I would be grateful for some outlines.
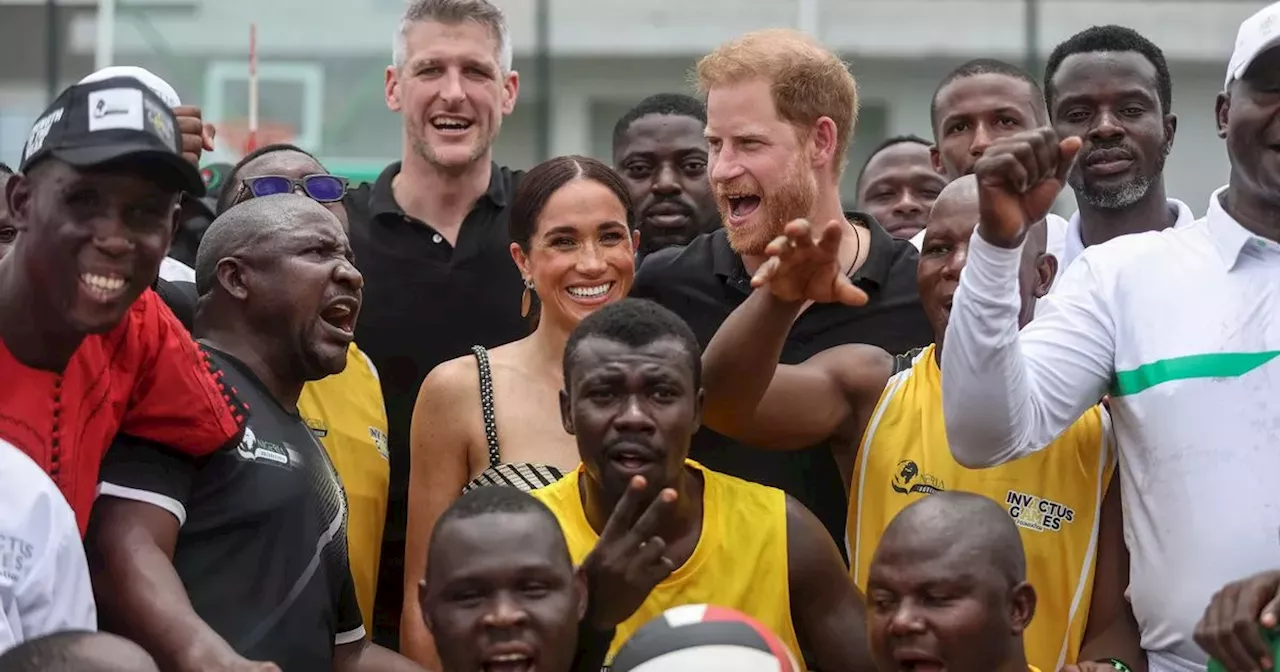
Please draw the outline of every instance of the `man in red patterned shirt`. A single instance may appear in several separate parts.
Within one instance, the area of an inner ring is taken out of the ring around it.
[[[151,288],[169,244],[182,191],[200,195],[205,189],[195,166],[183,158],[178,122],[167,104],[137,79],[121,77],[69,87],[34,124],[24,149],[20,172],[5,185],[7,207],[20,235],[0,264],[0,438],[18,446],[47,471],[71,504],[83,534],[94,499],[101,460],[114,435],[122,433],[180,448],[194,455],[205,455],[239,438],[244,421],[232,389],[225,390],[188,334]]]

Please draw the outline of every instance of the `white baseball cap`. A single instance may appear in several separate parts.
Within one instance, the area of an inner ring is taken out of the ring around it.
[[[137,80],[150,89],[171,108],[177,107],[181,105],[180,99],[175,89],[164,80],[153,73],[143,68],[135,66],[108,66],[97,71],[80,80],[79,84],[89,83],[116,77],[129,77]]]
[[[1228,66],[1224,88],[1230,86],[1231,82],[1241,77],[1253,61],[1263,52],[1280,44],[1280,2],[1273,2],[1246,19],[1240,26],[1234,49]]]

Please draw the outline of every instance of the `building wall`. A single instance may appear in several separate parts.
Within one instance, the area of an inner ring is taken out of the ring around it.
[[[372,171],[400,154],[399,119],[384,107],[382,89],[390,41],[403,0],[341,0],[342,11],[315,11],[338,0],[167,0],[162,9],[129,10],[138,0],[123,0],[116,26],[116,62],[144,65],[169,80],[186,101],[202,104],[209,120],[226,124],[244,120],[248,16],[257,21],[260,47],[262,119],[291,124],[307,147],[343,169]],[[552,0],[551,148],[554,154],[581,153],[609,159],[612,124],[630,105],[649,93],[687,90],[688,74],[698,55],[744,30],[795,23],[798,0],[725,0],[626,2],[619,0]],[[913,133],[929,137],[928,101],[941,75],[961,61],[982,55],[1021,60],[1024,40],[1021,0],[818,0],[818,36],[849,59],[860,84],[862,110],[844,190],[852,200],[852,183],[868,149],[890,134]],[[1213,123],[1213,103],[1238,22],[1266,2],[1042,0],[1040,53],[1078,29],[1103,20],[1131,25],[1161,44],[1174,62],[1175,110],[1181,117],[1178,138],[1166,172],[1169,191],[1202,213],[1210,191],[1226,181],[1227,162]],[[42,8],[0,3],[0,160],[16,161],[26,129],[45,103],[44,65],[24,56],[43,53]],[[526,168],[536,162],[537,102],[548,88],[535,78],[528,48],[534,43],[533,0],[498,0],[508,11],[522,77],[521,102],[506,123],[495,153],[501,162]],[[63,17],[70,52],[62,60],[62,83],[67,84],[90,71],[96,24],[92,10],[68,8]],[[224,136],[223,149],[211,159],[235,159]]]

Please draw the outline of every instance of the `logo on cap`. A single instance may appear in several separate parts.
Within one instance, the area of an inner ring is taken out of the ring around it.
[[[132,88],[114,88],[88,92],[88,108],[89,112],[88,129],[91,132],[112,129],[122,129],[143,130],[143,94],[141,90]]]
[[[25,161],[41,149],[52,126],[62,119],[64,108],[57,108],[38,120],[31,129],[24,153],[23,161]]]
[[[145,101],[146,115],[146,119],[152,131],[163,140],[167,145],[174,146],[175,133],[171,120],[165,110],[161,108],[150,100]]]

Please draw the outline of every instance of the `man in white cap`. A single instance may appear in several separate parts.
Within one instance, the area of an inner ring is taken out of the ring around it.
[[[1120,238],[1083,250],[1028,327],[1018,331],[1018,268],[1027,226],[1043,217],[1062,188],[1082,141],[1077,137],[1061,138],[1048,126],[995,141],[977,164],[981,215],[953,301],[943,357],[943,404],[950,447],[958,462],[975,469],[1005,463],[1043,448],[1104,395],[1109,394],[1119,452],[1125,526],[1131,553],[1130,599],[1153,671],[1203,670],[1208,656],[1192,639],[1196,623],[1215,591],[1229,582],[1280,566],[1276,534],[1280,499],[1274,478],[1280,468],[1280,290],[1280,95],[1280,3],[1274,3],[1243,22],[1217,106],[1217,121],[1232,167],[1228,184],[1212,195],[1206,216],[1191,226]]]
[[[181,137],[183,156],[198,167],[202,151],[211,151],[216,130],[212,125],[204,122],[200,108],[195,106],[183,106],[176,90],[166,81],[145,68],[134,66],[109,66],[100,69],[80,80],[79,84],[91,83],[118,77],[130,77],[139,81],[150,89],[173,110]],[[162,260],[159,278],[164,281],[195,283],[195,274],[191,267],[168,255]],[[201,207],[199,199],[189,194],[183,194],[183,217],[178,221],[178,226],[188,218],[189,209]]]
[[[85,555],[73,512],[55,484],[31,458],[6,441],[0,439],[0,653],[24,641],[65,630],[97,630],[97,617]]]

